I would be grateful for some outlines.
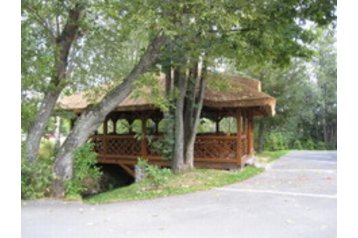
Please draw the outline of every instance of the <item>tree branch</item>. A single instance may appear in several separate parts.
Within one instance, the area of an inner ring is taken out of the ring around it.
[[[56,36],[48,23],[48,21],[39,14],[38,9],[37,9],[32,6],[28,4],[24,4],[24,8],[26,9],[28,13],[37,23],[41,25],[48,35],[49,36],[52,43],[55,43]]]

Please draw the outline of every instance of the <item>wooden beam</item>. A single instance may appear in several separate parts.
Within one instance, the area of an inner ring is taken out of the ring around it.
[[[113,133],[116,134],[117,134],[117,123],[118,119],[112,119],[113,125]]]
[[[159,132],[159,122],[161,121],[155,120],[154,119],[155,127],[155,133],[158,134]]]
[[[143,158],[147,158],[147,149],[146,132],[146,123],[147,119],[145,118],[144,118],[140,121],[142,121],[142,135],[143,137],[141,141],[141,154]]]
[[[253,118],[252,113],[249,113],[248,118],[248,135],[247,133],[248,139],[247,138],[248,142],[247,144],[248,146],[248,155],[252,156],[254,152],[254,129]]]
[[[237,142],[236,159],[240,164],[241,166],[241,153],[242,149],[241,142],[242,124],[242,116],[240,112],[239,113],[237,117],[236,116],[237,124]]]
[[[108,120],[106,118],[105,121],[103,123],[103,133],[104,135],[102,139],[103,139],[102,144],[103,142],[103,152],[104,154],[108,154],[108,146],[107,141],[108,127],[108,123],[107,125]]]
[[[134,178],[135,177],[135,173],[134,170],[130,169],[129,166],[126,165],[121,163],[118,163],[118,165],[122,168],[130,175]]]

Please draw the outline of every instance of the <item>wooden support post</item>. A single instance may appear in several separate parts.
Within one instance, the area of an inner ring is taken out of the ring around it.
[[[108,148],[107,140],[108,130],[108,122],[107,118],[106,118],[103,123],[103,138],[102,136],[103,140],[103,154],[106,155],[108,154],[108,150],[107,152]]]
[[[254,134],[253,136],[254,130],[253,117],[252,113],[249,113],[248,118],[248,135],[247,133],[248,139],[248,153],[251,157],[253,155],[254,151]]]
[[[147,156],[147,149],[146,132],[146,123],[147,119],[145,118],[141,120],[142,128],[142,135],[143,137],[141,141],[141,154],[143,158],[146,158]]]
[[[160,120],[153,120],[155,124],[155,134],[158,134],[159,132],[159,126]]]
[[[247,113],[245,110],[243,118],[243,133],[245,136],[245,140],[244,140],[245,142],[243,146],[242,147],[243,156],[248,154],[247,145],[248,147],[248,126]]]
[[[116,134],[117,134],[117,122],[118,120],[117,119],[115,120],[112,119],[113,123],[113,133]]]
[[[239,113],[236,119],[237,121],[237,142],[236,159],[240,165],[241,166],[242,166],[241,163],[242,148],[241,141],[242,125],[242,117],[241,113]]]
[[[128,120],[129,128],[129,132],[128,130],[129,134],[132,134],[133,133],[132,126],[133,120],[129,121],[131,120]]]
[[[220,131],[220,121],[218,118],[216,121],[216,133],[219,133]]]

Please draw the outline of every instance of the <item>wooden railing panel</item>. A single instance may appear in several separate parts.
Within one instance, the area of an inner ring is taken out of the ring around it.
[[[237,150],[237,142],[238,140],[236,135],[214,135],[197,135],[194,147],[194,153],[195,161],[199,163],[240,163],[236,156]],[[142,153],[143,145],[141,141],[134,137],[131,133],[130,135],[96,135],[91,137],[91,141],[95,143],[95,149],[101,162],[108,160],[133,160],[133,164],[138,157],[143,157]],[[157,161],[161,160],[159,152],[149,146],[147,142],[147,159]],[[248,154],[247,147],[248,139],[246,134],[242,134],[240,137],[241,147],[241,157],[242,157]],[[150,142],[154,142],[163,137],[160,135],[151,136]],[[107,150],[104,150],[104,143],[106,146]]]
[[[195,141],[194,150],[194,158],[207,158],[208,160],[212,159],[221,160],[236,160],[236,147],[237,145],[235,137],[217,136],[213,137],[209,136],[208,137],[202,136],[198,136]]]

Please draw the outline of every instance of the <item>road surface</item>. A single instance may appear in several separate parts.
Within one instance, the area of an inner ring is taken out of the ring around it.
[[[337,227],[337,189],[336,180],[337,156],[336,152],[320,151],[293,151],[286,156],[270,165],[266,172],[243,182],[207,191],[165,198],[141,201],[93,205],[82,204],[78,202],[66,202],[54,200],[42,200],[26,202],[22,202],[22,237],[46,238],[57,237],[84,237],[88,238],[113,237],[178,237],[182,238],[197,237],[234,237],[257,238],[297,237],[314,238],[336,237]]]

